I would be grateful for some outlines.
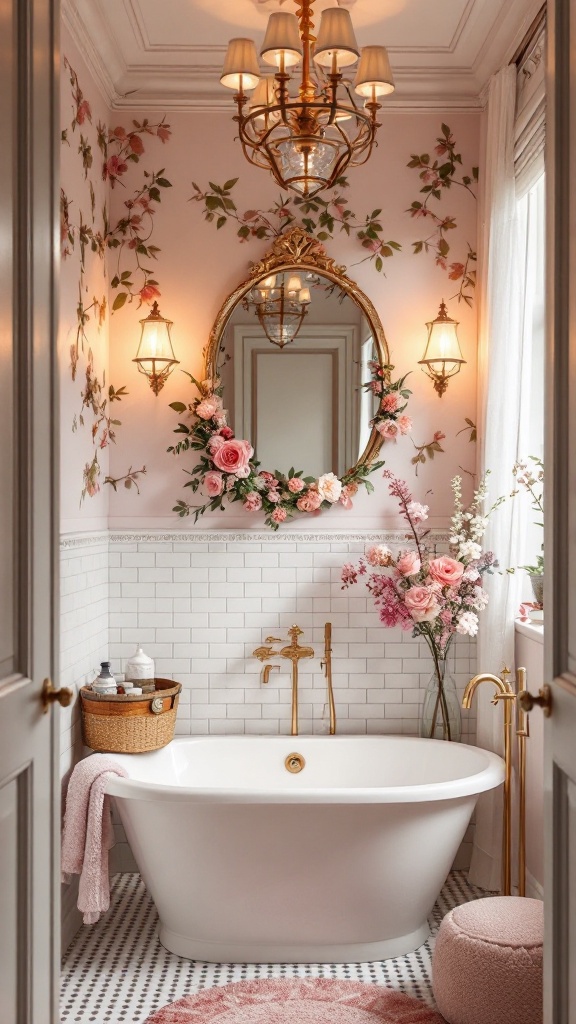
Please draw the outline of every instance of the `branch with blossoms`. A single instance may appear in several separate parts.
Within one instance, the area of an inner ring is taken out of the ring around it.
[[[204,218],[219,230],[232,220],[238,225],[237,236],[241,242],[276,238],[282,235],[290,225],[301,224],[305,231],[322,242],[332,239],[337,231],[343,232],[348,236],[354,235],[367,253],[360,262],[370,261],[378,273],[383,273],[385,260],[401,250],[401,245],[396,241],[384,239],[384,230],[381,220],[382,209],[378,208],[360,218],[351,210],[343,193],[349,187],[346,177],[340,177],[326,200],[318,195],[311,198],[282,194],[267,210],[249,209],[240,214],[231,193],[239,179],[233,178],[220,185],[210,181],[208,189],[202,189],[193,181],[194,195],[189,200],[203,205]]]
[[[73,429],[77,429],[77,425],[84,426],[84,419],[83,410],[88,409],[92,412],[94,419],[91,429],[92,442],[100,449],[107,447],[109,443],[116,443],[116,437],[114,428],[121,425],[121,420],[111,418],[109,410],[113,402],[120,401],[128,394],[125,387],[115,389],[111,384],[106,390],[105,370],[102,374],[102,383],[94,371],[94,358],[91,348],[88,352],[88,359],[85,377],[85,386],[81,393],[82,403],[81,409]]]
[[[424,637],[434,660],[438,689],[430,736],[434,736],[437,721],[441,721],[444,739],[451,739],[449,719],[440,660],[444,659],[456,634],[475,636],[478,629],[478,615],[488,604],[488,595],[482,586],[482,577],[497,567],[493,552],[483,552],[480,542],[484,534],[489,516],[505,499],[498,499],[485,514],[483,510],[487,494],[485,479],[474,494],[471,504],[466,508],[462,505],[460,476],[453,479],[454,511],[451,521],[451,554],[437,556],[430,551],[426,543],[428,531],[423,525],[428,517],[428,507],[415,501],[407,483],[385,470],[390,495],[395,498],[408,528],[413,547],[402,548],[395,557],[391,550],[383,545],[370,548],[357,565],[348,562],[342,569],[343,590],[363,580],[373,599],[383,625],[390,628],[398,627],[412,631],[413,638]]]
[[[63,62],[64,66],[68,72],[72,95],[73,107],[73,116],[71,124],[72,131],[75,131],[77,125],[83,125],[86,120],[91,124],[92,122],[92,116],[90,104],[84,97],[83,93],[80,87],[78,76],[65,56]],[[61,141],[68,141],[64,133]]]
[[[120,483],[123,483],[125,489],[131,489],[133,485],[139,495],[140,493],[138,483],[138,479],[147,472],[145,465],[138,470],[132,470],[131,466],[127,473],[117,478],[109,476],[105,477],[104,483],[112,486],[115,492],[117,492],[117,488]]]
[[[476,253],[469,244],[465,261],[447,263],[451,247],[446,234],[458,227],[453,216],[439,216],[429,206],[431,199],[441,200],[443,192],[455,186],[462,188],[476,199],[472,184],[478,181],[478,167],[473,167],[470,175],[458,176],[458,170],[462,163],[461,154],[456,151],[456,143],[449,126],[443,123],[441,127],[441,136],[436,139],[435,153],[437,157],[433,161],[428,153],[412,154],[407,167],[418,170],[422,185],[420,192],[425,195],[425,200],[414,200],[407,211],[414,219],[427,219],[435,226],[430,235],[412,243],[414,254],[432,252],[437,266],[447,271],[450,280],[460,281],[459,291],[452,297],[469,305],[473,304],[472,292],[476,284],[476,272],[472,266],[476,261]]]
[[[198,458],[196,465],[185,472],[190,478],[184,486],[207,499],[197,506],[181,498],[172,509],[181,517],[193,514],[195,523],[206,511],[225,510],[224,501],[240,502],[247,511],[264,513],[266,525],[276,531],[283,522],[300,513],[311,514],[340,503],[345,509],[352,509],[354,495],[362,485],[370,492],[374,490],[368,475],[384,465],[383,461],[360,463],[340,478],[333,473],[325,473],[317,479],[292,467],[287,474],[263,470],[254,456],[254,449],[248,440],[236,438],[228,422],[222,399],[223,388],[221,379],[198,381],[190,374],[186,374],[198,390],[198,397],[190,404],[171,402],[171,408],[180,415],[185,414],[188,422],[180,422],[174,432],[184,437],[167,450],[175,455],[194,450]],[[395,439],[410,429],[411,421],[403,413],[409,393],[403,387],[403,381],[391,382],[392,367],[372,363],[374,388],[370,387],[380,398],[379,409],[372,422],[384,439]]]

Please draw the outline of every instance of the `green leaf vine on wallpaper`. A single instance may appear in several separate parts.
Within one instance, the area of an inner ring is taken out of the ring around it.
[[[322,242],[332,239],[337,231],[356,238],[367,254],[358,263],[370,262],[378,273],[383,273],[385,260],[401,250],[401,244],[393,240],[385,240],[384,229],[381,218],[382,209],[378,208],[360,217],[351,209],[344,194],[350,185],[345,177],[340,177],[326,199],[319,196],[309,198],[283,194],[266,210],[249,209],[240,213],[232,194],[240,178],[228,179],[222,186],[209,181],[207,190],[192,182],[194,193],[189,199],[202,205],[204,218],[209,222],[215,222],[218,231],[231,220],[238,225],[236,232],[240,242],[277,238],[291,226],[298,223],[310,234]]]
[[[165,144],[172,134],[165,118],[155,123],[133,121],[131,128],[116,127],[111,133],[100,120],[94,127],[91,107],[82,90],[76,73],[65,56],[63,62],[69,78],[72,102],[72,118],[69,126],[61,131],[61,141],[72,149],[70,138],[78,126],[83,126],[77,151],[89,192],[90,222],[86,222],[80,208],[74,222],[71,201],[62,187],[60,197],[60,231],[62,260],[70,259],[77,248],[78,268],[78,299],[76,307],[76,338],[70,349],[71,377],[75,381],[81,356],[86,356],[85,382],[80,394],[82,407],[73,420],[73,432],[86,425],[85,412],[92,414],[91,439],[96,449],[91,462],[85,463],[80,503],[99,492],[101,471],[97,451],[116,441],[116,429],[122,422],[111,414],[112,403],[121,401],[128,394],[125,387],[106,386],[105,371],[97,372],[88,333],[94,325],[99,331],[105,322],[108,311],[106,294],[100,299],[94,295],[88,302],[87,273],[87,254],[91,253],[102,262],[102,277],[106,278],[106,255],[108,250],[116,250],[116,271],[109,286],[117,291],[112,307],[113,312],[137,297],[139,307],[144,302],[151,303],[160,293],[158,282],[147,262],[157,259],[159,248],[149,242],[153,231],[155,205],[161,201],[161,191],[172,186],[164,176],[164,169],[154,172],[143,171],[144,181],[125,202],[126,211],[114,225],[110,224],[106,203],[101,210],[101,225],[96,225],[96,194],[92,178],[95,150],[102,154],[101,178],[115,188],[132,163],[138,163],[145,150],[143,138],[152,135]],[[117,477],[107,476],[104,481],[116,490],[119,483],[140,493],[137,480],[147,471],[145,466]]]
[[[415,467],[415,473],[418,477],[418,469],[420,464],[424,464],[428,461],[432,461],[436,453],[444,453],[445,449],[439,443],[447,437],[442,431],[436,431],[431,441],[418,446],[414,440],[411,440],[417,453],[412,457],[411,462]]]
[[[456,142],[449,126],[443,123],[441,127],[441,135],[436,139],[435,160],[428,153],[412,154],[407,166],[418,170],[420,179],[423,183],[420,192],[426,198],[413,201],[407,211],[414,219],[427,219],[435,226],[431,234],[412,243],[414,254],[432,253],[437,266],[447,271],[450,280],[460,281],[459,289],[451,298],[463,301],[470,307],[473,303],[473,293],[476,283],[476,271],[473,266],[477,258],[475,250],[468,244],[466,255],[462,261],[447,262],[451,247],[448,237],[450,232],[457,228],[456,219],[450,215],[441,216],[432,209],[430,204],[432,200],[441,201],[443,193],[455,186],[464,189],[475,200],[476,196],[471,186],[478,181],[478,167],[472,167],[470,174],[461,174],[462,157],[456,148]]]

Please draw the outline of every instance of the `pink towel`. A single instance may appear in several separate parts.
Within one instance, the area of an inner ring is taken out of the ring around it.
[[[111,758],[100,754],[94,754],[82,760],[75,766],[68,785],[62,843],[62,881],[68,883],[74,874],[80,874],[79,891],[77,905],[83,916],[84,924],[94,924],[108,908],[110,901],[108,865],[108,852],[114,844],[114,837],[109,798],[105,794],[107,778],[111,773],[126,778],[127,772]]]

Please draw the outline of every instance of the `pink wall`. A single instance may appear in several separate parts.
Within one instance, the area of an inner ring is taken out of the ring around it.
[[[173,113],[166,117],[173,134],[165,144],[156,136],[142,136],[144,152],[108,193],[112,225],[127,213],[125,203],[144,182],[144,171],[163,173],[173,186],[162,190],[150,241],[160,249],[152,266],[161,293],[160,308],[174,323],[173,339],[179,364],[157,399],[133,363],[139,339],[139,320],[148,314],[150,306],[129,302],[110,316],[110,380],[130,393],[114,410],[122,424],[117,431],[117,443],[101,453],[102,482],[108,454],[113,478],[145,465],[148,473],[138,481],[141,490],[104,487],[78,509],[84,466],[93,452],[88,427],[72,436],[70,422],[79,404],[84,368],[79,364],[77,381],[72,385],[66,354],[75,329],[78,273],[77,252],[63,264],[61,353],[62,357],[63,522],[90,528],[104,518],[109,499],[109,525],[118,528],[193,528],[192,519],[180,520],[170,511],[178,498],[191,496],[184,489],[186,456],[175,459],[167,454],[177,420],[168,403],[191,400],[195,393],[180,369],[202,373],[202,350],[217,312],[228,293],[246,276],[248,266],[270,247],[270,240],[240,244],[232,221],[220,230],[203,220],[201,204],[190,201],[193,180],[203,188],[239,176],[233,195],[240,211],[270,206],[279,192],[267,173],[248,167],[234,138],[234,124],[228,114]],[[435,263],[433,253],[413,255],[411,243],[433,232],[431,222],[413,219],[405,210],[420,196],[418,171],[406,167],[412,153],[433,152],[443,119],[450,125],[466,172],[478,162],[479,115],[426,113],[383,113],[378,147],[366,167],[350,172],[348,204],[360,218],[381,206],[385,238],[399,242],[403,249],[385,262],[386,276],[377,273],[371,263],[354,266],[365,254],[357,240],[340,234],[326,244],[328,254],[344,265],[375,304],[383,323],[397,375],[412,371],[407,383],[413,392],[408,411],[414,422],[412,436],[385,445],[383,455],[389,467],[410,482],[416,497],[431,504],[431,526],[444,525],[453,505],[449,481],[456,472],[475,470],[475,445],[470,443],[464,418],[476,421],[476,310],[454,300],[448,303],[449,313],[461,322],[460,339],[467,364],[440,400],[416,363],[423,355],[426,333],[425,322],[436,315],[440,299],[453,297],[460,285]],[[337,506],[327,514],[290,521],[290,529],[335,530],[394,526],[396,519],[379,472],[375,476],[376,495],[357,494],[352,512]],[[476,201],[462,188],[454,186],[432,207],[442,216],[454,216],[457,227],[447,233],[451,247],[448,262],[464,261],[468,244],[476,248]],[[63,178],[74,200],[72,214],[89,211],[88,188],[78,161],[78,130],[62,148]],[[131,117],[106,112],[75,49],[65,37],[63,49],[77,69],[94,111],[93,122],[108,115],[110,127],[132,128]],[[225,512],[203,517],[200,527],[262,529],[263,520],[234,504]],[[437,430],[446,435],[443,453],[415,469],[411,461],[418,446],[430,441]],[[102,160],[94,138],[92,178],[100,211],[105,185],[99,172]],[[91,322],[92,346],[104,366],[107,326],[98,332]],[[63,123],[70,119],[70,90],[65,77],[63,93]],[[91,255],[90,273],[101,277],[101,264]],[[115,272],[117,251],[108,252],[111,279]],[[122,266],[133,267],[133,253],[128,252]],[[160,120],[157,113],[148,115],[152,124]],[[141,124],[145,114],[134,114]]]

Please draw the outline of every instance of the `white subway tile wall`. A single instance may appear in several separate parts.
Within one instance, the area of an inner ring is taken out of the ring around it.
[[[71,707],[60,711],[61,734],[60,761],[61,778],[66,779],[70,770],[83,755],[80,724],[80,713],[77,695],[80,686],[94,677],[94,671],[107,656],[109,639],[109,537],[107,531],[98,534],[69,536],[62,538],[60,557],[60,684],[73,690],[76,698]]]
[[[317,657],[300,661],[300,731],[322,733],[328,729],[326,683],[321,667],[325,622],[333,622],[333,676],[339,733],[417,733],[419,709],[432,667],[426,642],[412,639],[411,633],[383,628],[367,591],[360,585],[343,592],[340,575],[343,562],[356,560],[369,543],[405,544],[404,534],[207,534],[120,534],[110,533],[110,593],[109,652],[113,669],[122,671],[137,642],[155,659],[157,675],[175,678],[184,684],[176,727],[177,735],[238,733],[287,734],[290,729],[290,664],[280,658],[267,686],[261,683],[262,664],[251,653],[268,635],[286,639],[288,628],[296,622],[305,632],[300,642],[313,646]],[[458,636],[451,657],[451,666],[460,692],[475,670],[475,641]],[[474,713],[463,713],[463,739],[473,741],[475,733]],[[440,551],[447,541],[445,533],[434,538]]]

